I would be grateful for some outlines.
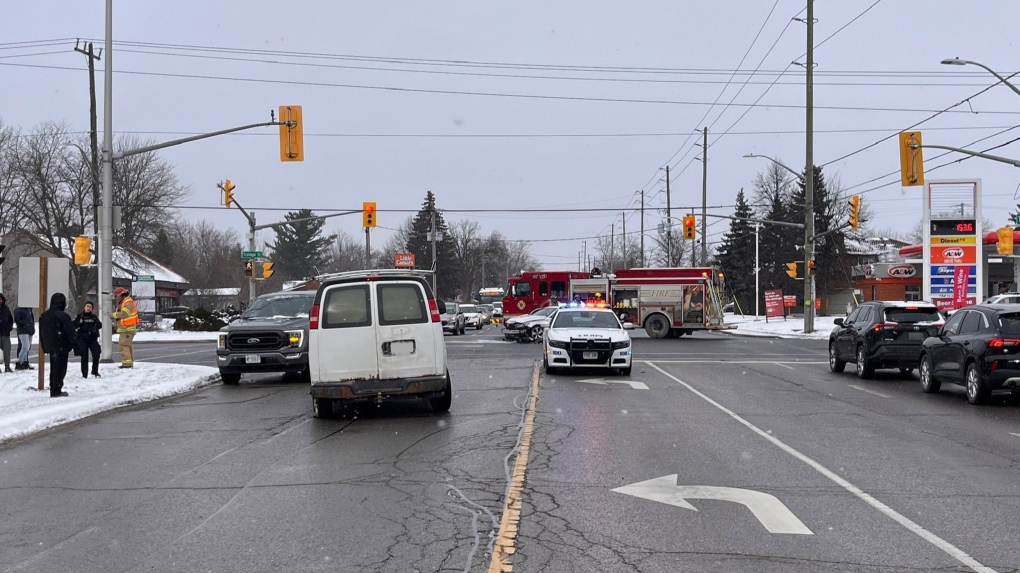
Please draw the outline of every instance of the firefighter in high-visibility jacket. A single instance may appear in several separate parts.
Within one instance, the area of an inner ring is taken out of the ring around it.
[[[117,323],[117,332],[119,336],[118,348],[121,355],[122,363],[118,368],[133,368],[133,341],[139,320],[137,309],[135,302],[130,296],[129,291],[123,287],[116,287],[113,294],[118,300],[118,309],[110,315]]]

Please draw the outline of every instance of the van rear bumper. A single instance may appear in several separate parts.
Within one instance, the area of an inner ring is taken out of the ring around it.
[[[366,399],[372,399],[378,396],[400,396],[405,395],[426,396],[436,393],[441,393],[446,385],[447,379],[445,375],[428,376],[408,378],[351,380],[340,382],[317,382],[311,384],[310,394],[314,398],[325,398],[345,400]]]

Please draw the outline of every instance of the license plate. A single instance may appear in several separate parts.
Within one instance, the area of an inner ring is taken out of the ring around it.
[[[582,353],[582,358],[586,360],[595,360],[599,357],[597,352],[592,352],[586,351]]]
[[[909,332],[908,335],[908,340],[924,340],[925,338],[925,333],[919,332]]]
[[[386,348],[384,348],[384,353],[393,356],[407,356],[415,353],[415,342],[412,340],[406,340],[404,341],[393,341],[388,344],[388,353],[385,352]]]
[[[259,364],[261,361],[261,356],[257,354],[245,354],[245,364]]]

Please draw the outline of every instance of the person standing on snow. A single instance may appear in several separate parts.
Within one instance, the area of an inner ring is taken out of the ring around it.
[[[32,336],[35,334],[35,321],[32,308],[28,307],[17,307],[14,312],[14,320],[16,324],[19,344],[15,370],[35,370],[29,363],[28,359],[30,352]]]
[[[117,320],[117,333],[119,334],[118,347],[121,355],[122,363],[118,368],[133,368],[133,340],[139,321],[136,304],[130,296],[128,289],[121,287],[116,287],[113,293],[118,299],[118,310],[110,314],[112,319]]]
[[[50,307],[41,315],[39,323],[41,351],[50,354],[50,398],[69,396],[67,392],[62,391],[64,378],[66,374],[69,353],[76,348],[75,331],[71,318],[65,311],[66,305],[66,296],[61,293],[56,293],[51,296]]]
[[[10,368],[11,344],[10,338],[11,332],[14,327],[14,319],[12,314],[6,303],[6,299],[3,294],[0,294],[0,348],[2,352],[4,364],[4,373],[10,373],[14,371]]]
[[[84,304],[84,310],[74,319],[73,323],[77,330],[78,346],[81,356],[81,369],[83,378],[88,378],[89,368],[89,353],[92,357],[92,376],[100,377],[99,369],[100,351],[99,338],[102,326],[98,316],[93,311],[93,304],[90,300]]]

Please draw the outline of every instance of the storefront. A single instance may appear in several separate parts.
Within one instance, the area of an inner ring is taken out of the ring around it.
[[[922,275],[920,263],[871,263],[853,267],[852,278],[854,287],[859,293],[862,302],[879,300],[890,301],[917,301],[922,300],[921,292],[922,288]]]

